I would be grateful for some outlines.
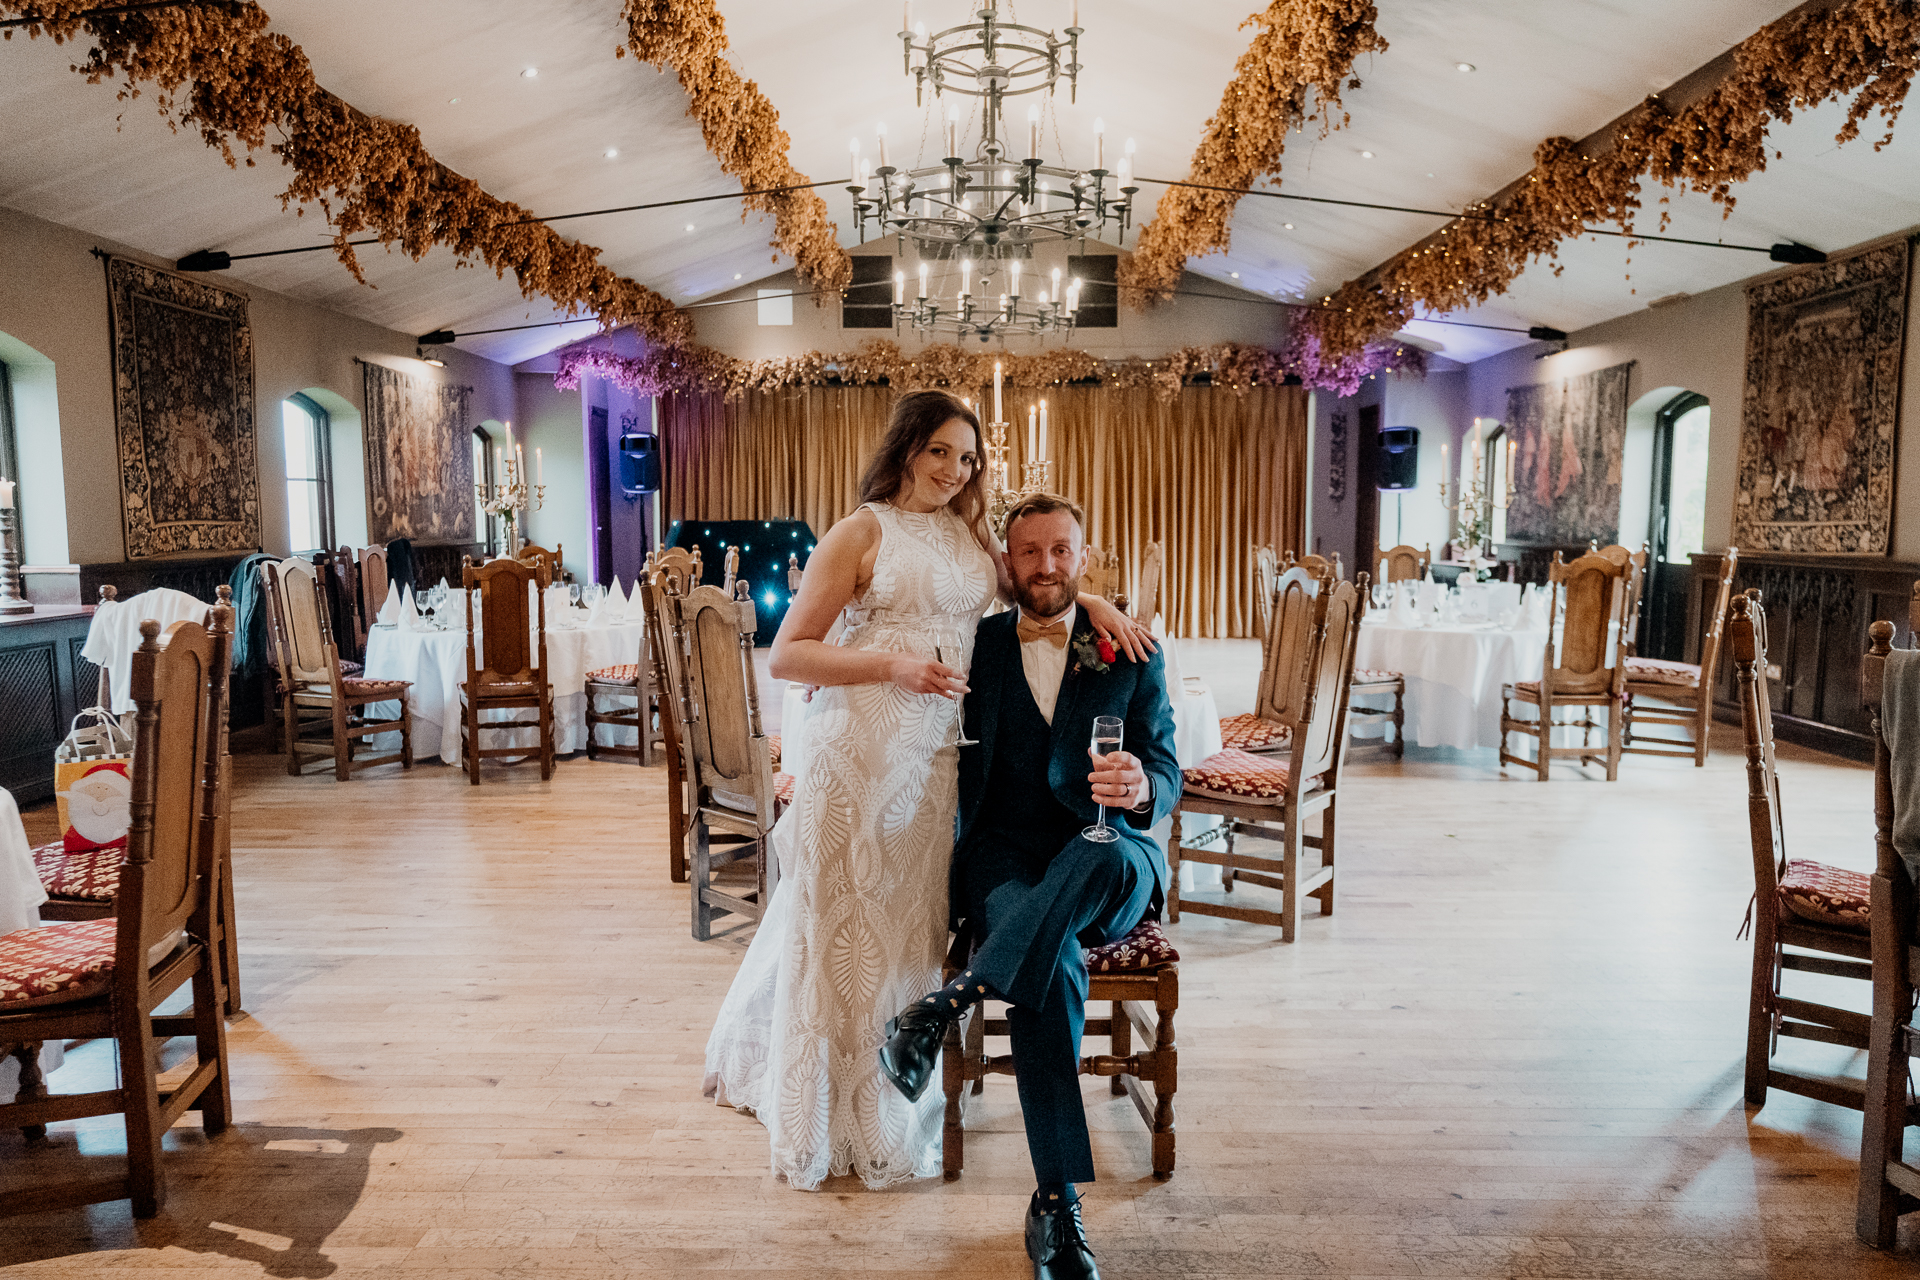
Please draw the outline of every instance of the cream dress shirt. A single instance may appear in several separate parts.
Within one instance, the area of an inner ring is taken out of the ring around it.
[[[1069,652],[1068,646],[1056,647],[1046,640],[1037,639],[1020,645],[1023,668],[1032,696],[1043,718],[1051,725],[1058,697],[1064,678]],[[1071,606],[1062,617],[1070,642],[1077,614],[1077,604]],[[1034,619],[1044,624],[1053,619]],[[1022,607],[1022,617],[1030,617]]]

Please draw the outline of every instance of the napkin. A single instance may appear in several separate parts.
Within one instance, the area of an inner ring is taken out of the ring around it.
[[[1416,608],[1419,613],[1424,614],[1434,611],[1438,606],[1445,587],[1429,577],[1418,583]]]
[[[437,586],[443,591],[450,591],[450,586],[448,580],[444,575],[438,581]]]
[[[415,605],[410,587],[403,587],[398,618],[400,630],[423,630],[424,623]]]
[[[376,616],[376,624],[397,625],[400,615],[400,601],[402,593],[389,590],[385,599]]]
[[[607,616],[611,621],[624,619],[628,605],[628,599],[622,588],[619,577],[615,573],[608,588]]]

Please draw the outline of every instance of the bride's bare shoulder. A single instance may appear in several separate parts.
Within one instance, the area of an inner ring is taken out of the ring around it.
[[[867,507],[862,506],[835,523],[820,544],[821,550],[865,552],[877,545],[881,537],[881,525],[875,513]]]

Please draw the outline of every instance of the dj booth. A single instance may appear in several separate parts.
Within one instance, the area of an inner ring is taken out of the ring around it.
[[[805,523],[791,520],[765,521],[677,521],[670,527],[665,545],[699,551],[702,558],[702,583],[718,586],[724,582],[726,550],[730,547],[740,547],[739,577],[750,584],[757,617],[756,645],[763,647],[771,644],[793,599],[788,587],[789,556],[796,553],[803,568],[818,541]]]

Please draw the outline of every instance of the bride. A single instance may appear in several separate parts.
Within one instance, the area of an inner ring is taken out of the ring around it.
[[[976,622],[1008,583],[1000,551],[988,530],[978,419],[959,399],[938,390],[903,395],[861,482],[862,505],[821,539],[771,652],[770,671],[777,678],[818,686],[808,712],[808,764],[794,803],[770,836],[780,882],[718,1016],[706,1052],[706,1095],[759,1117],[769,1131],[772,1171],[799,1189],[816,1190],[826,1177],[853,1173],[873,1188],[939,1172],[944,1096],[934,1089],[910,1103],[880,1075],[877,1056],[888,1017],[938,984],[948,922],[947,890],[957,799],[958,706]],[[1146,634],[1100,597],[1081,596],[1095,627],[1141,657]],[[850,624],[835,645],[825,639],[844,609]]]

